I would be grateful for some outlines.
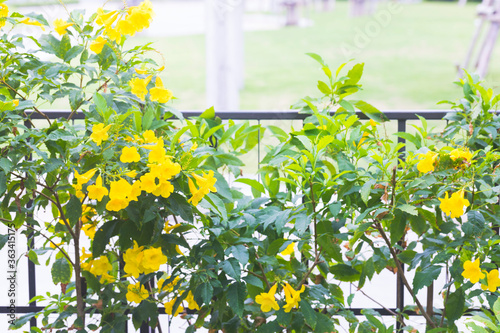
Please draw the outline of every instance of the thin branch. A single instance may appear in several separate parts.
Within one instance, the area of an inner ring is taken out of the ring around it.
[[[426,320],[428,325],[435,329],[436,325],[429,316],[416,296],[412,288],[408,282],[404,273],[400,262],[397,257],[397,253],[391,245],[390,241],[387,236],[381,224],[378,221],[375,225],[375,227],[379,232],[383,238],[387,245],[390,251],[397,268],[398,275],[400,276],[406,288],[412,296],[416,303],[420,311]]]
[[[313,207],[314,223],[314,236],[315,254],[317,258],[318,256],[318,250],[317,237],[318,239],[317,232],[317,226],[316,207],[316,203],[314,195],[312,179],[310,177],[309,179],[310,190],[311,198],[311,202]]]
[[[304,276],[303,278],[297,287],[297,289],[300,289],[304,283],[305,283],[312,272],[317,265],[323,262],[322,260],[319,260],[322,250],[322,248],[321,247],[319,251],[316,255],[315,260],[310,268]]]
[[[399,316],[399,314],[386,307],[382,304],[377,301],[368,295],[360,288],[353,283],[350,283],[359,290],[356,290],[360,292],[363,294],[363,295],[381,307],[390,313],[395,316]],[[405,324],[403,323],[402,323],[403,325]]]
[[[264,275],[262,275],[266,284],[269,290],[271,287],[271,286],[265,274],[264,268],[263,267],[261,263],[257,261],[257,264],[261,270],[263,274]],[[256,258],[259,259],[259,257],[257,253],[255,253]]]
[[[73,267],[76,265],[74,263],[69,256],[59,245],[54,242],[47,236],[41,232],[35,229],[35,228],[28,224],[25,226],[37,232],[51,243],[63,254]]]

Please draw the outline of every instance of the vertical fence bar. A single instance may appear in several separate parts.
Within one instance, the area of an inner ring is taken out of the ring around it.
[[[401,276],[404,273],[398,271],[397,277],[396,292],[396,305],[397,309],[401,312],[403,311],[405,305],[404,298],[404,285],[403,280]],[[398,132],[406,132],[406,119],[397,119],[397,128]],[[403,327],[399,319],[396,321],[396,331],[401,332]],[[403,143],[406,141],[402,138],[398,136],[398,143]],[[400,151],[402,153],[405,151],[405,147],[402,147]],[[402,239],[398,242],[401,246],[404,240]],[[401,263],[401,269],[404,270],[404,265],[405,264]]]

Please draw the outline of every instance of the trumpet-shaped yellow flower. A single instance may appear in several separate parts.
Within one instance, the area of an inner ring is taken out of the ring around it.
[[[481,288],[484,290],[488,290],[491,292],[495,292],[500,285],[500,282],[499,273],[498,269],[494,269],[486,274],[487,284],[488,285],[481,284]]]
[[[300,290],[296,291],[287,283],[286,283],[284,288],[286,303],[284,307],[283,308],[285,312],[289,312],[294,308],[298,308],[299,303],[301,299],[300,294],[305,290],[305,286],[303,284]]]
[[[122,178],[121,177],[118,181],[114,181],[110,183],[110,190],[109,195],[110,199],[120,199],[125,200],[130,196],[132,189],[132,185]]]
[[[459,191],[452,194],[451,198],[448,198],[448,194],[447,191],[444,199],[438,198],[441,202],[440,207],[444,213],[452,218],[456,218],[462,216],[464,213],[464,208],[469,206],[470,204],[468,200],[464,198],[464,190]]]
[[[210,192],[217,192],[215,186],[216,180],[213,170],[211,170],[207,173],[203,173],[203,176],[198,175],[193,173],[192,175],[196,180],[197,184],[200,188],[197,188],[189,177],[188,181],[188,185],[192,196],[187,202],[192,202],[195,207],[203,197]]]
[[[148,159],[149,163],[158,163],[160,164],[164,162],[167,157],[166,156],[166,151],[165,151],[163,138],[159,138],[154,145],[150,145],[143,147],[150,150],[150,152],[148,156]]]
[[[116,10],[105,13],[102,7],[101,7],[97,9],[96,24],[101,25],[105,25],[106,27],[111,26],[118,17],[118,13]]]
[[[143,267],[146,274],[158,271],[160,266],[161,265],[166,263],[168,259],[167,258],[162,252],[161,248],[151,248],[143,251],[144,254],[142,260],[142,267]]]
[[[172,194],[174,190],[174,186],[168,181],[166,180],[162,180],[156,187],[156,188],[152,193],[153,195],[158,196],[162,196],[163,198],[167,198]]]
[[[131,178],[135,178],[137,174],[137,171],[136,170],[132,170],[124,174],[127,176]]]
[[[469,260],[466,261],[463,266],[464,270],[462,273],[462,276],[467,279],[469,279],[472,283],[476,283],[481,279],[485,278],[485,274],[481,271],[479,258],[477,258],[473,263]]]
[[[44,32],[45,30],[44,25],[39,22],[35,20],[31,20],[30,18],[25,18],[22,20],[18,22],[24,24],[29,25],[36,26],[40,27]]]
[[[261,310],[264,312],[268,312],[272,310],[270,309],[275,309],[273,310],[278,311],[279,310],[279,306],[275,298],[275,294],[277,289],[277,283],[270,288],[270,289],[268,293],[262,293],[259,295],[257,295],[255,299],[256,303],[260,304],[261,306]]]
[[[57,18],[57,19],[53,21],[55,31],[60,35],[62,35],[66,34],[66,29],[75,24],[71,22],[67,22],[59,18]]]
[[[8,6],[2,3],[0,3],[0,28],[2,28],[5,24],[6,22],[6,18],[8,15],[9,10]]]
[[[93,125],[92,129],[92,133],[90,136],[91,140],[94,141],[100,147],[101,143],[109,138],[108,131],[111,127],[112,126],[111,124],[106,126],[105,127],[103,123],[101,123]]]
[[[179,223],[175,224],[176,225],[170,226],[168,225],[168,221],[165,225],[166,226],[162,229],[166,232],[164,233],[169,233],[174,229],[175,229],[181,226],[183,224]]]
[[[150,130],[146,130],[142,135],[142,136],[144,139],[144,143],[154,143],[158,141],[158,138],[156,138],[154,131]]]
[[[94,175],[97,170],[94,168],[80,175],[76,169],[74,175],[74,176],[77,181],[77,185],[81,187],[83,185],[90,181],[90,180]]]
[[[142,186],[142,190],[143,190],[148,193],[151,193],[156,190],[157,185],[156,182],[156,178],[153,174],[149,173],[147,173],[140,177],[140,179]]]
[[[109,194],[108,193],[108,189],[106,187],[102,186],[102,178],[100,174],[96,179],[96,183],[93,185],[88,186],[87,191],[88,189],[88,195],[89,199],[94,200],[101,201],[104,196]]]
[[[83,225],[81,229],[85,234],[88,237],[93,240],[96,232],[96,225],[92,223],[87,223]]]
[[[124,270],[126,273],[132,275],[134,278],[138,278],[142,271],[141,263],[143,255],[144,255],[142,251],[144,247],[143,246],[139,247],[137,243],[134,240],[134,245],[132,249],[127,249],[123,255],[123,259],[125,263]]]
[[[128,207],[128,201],[124,199],[118,199],[114,198],[116,199],[111,199],[106,205],[106,209],[110,211],[115,211],[117,212]]]
[[[136,162],[140,161],[140,155],[138,152],[136,147],[124,147],[122,150],[121,156],[120,157],[120,161],[123,163],[129,163]]]
[[[426,152],[428,153],[423,154],[419,154],[420,162],[417,164],[417,168],[421,173],[425,173],[430,172],[435,170],[435,161],[437,160],[438,154],[434,152],[430,151]]]
[[[13,99],[12,102],[14,106],[15,107],[19,106],[19,100],[17,99]]]
[[[149,293],[144,286],[139,282],[135,283],[137,284],[129,284],[127,288],[128,290],[126,297],[129,302],[133,302],[138,304],[149,297]]]
[[[182,305],[179,305],[175,313],[173,315],[173,307],[177,299],[178,298],[175,298],[170,301],[165,303],[164,302],[165,312],[166,314],[171,315],[175,317],[176,316],[183,311],[184,311],[184,309]]]
[[[279,254],[284,255],[292,255],[290,254],[294,253],[294,248],[295,244],[293,242],[291,243],[287,246],[285,250],[284,250]]]
[[[121,39],[122,35],[115,29],[109,26],[106,26],[104,32],[105,35],[112,41],[119,42]]]
[[[160,77],[156,77],[155,87],[151,89],[150,90],[151,100],[153,101],[157,101],[160,103],[167,103],[173,96],[172,92],[164,87],[164,86]]]
[[[459,149],[455,149],[450,152],[450,158],[454,161],[456,161],[458,159],[463,159],[467,161],[470,161],[472,158],[472,153],[467,149],[463,150]]]
[[[200,308],[196,301],[195,302],[194,297],[191,291],[189,291],[185,299],[188,303],[188,308],[192,310],[200,310]]]
[[[97,54],[101,53],[104,46],[107,42],[107,40],[101,36],[98,36],[90,45],[90,50],[96,53]]]
[[[147,78],[143,79],[137,78],[133,78],[129,81],[129,85],[131,89],[132,94],[136,95],[141,101],[145,101],[145,97],[148,93],[147,86],[151,80],[152,76],[148,76]]]
[[[369,122],[372,127],[375,127],[380,124],[372,119],[370,119]]]
[[[168,292],[172,292],[174,287],[175,287],[180,280],[181,279],[177,276],[169,283],[165,285],[165,279],[159,279],[157,284],[159,290],[164,290]],[[170,278],[170,276],[168,276],[167,279],[168,281]]]
[[[92,268],[91,266],[90,271],[94,276],[103,275],[107,273],[112,269],[112,265],[111,264],[106,256],[102,256],[92,261]]]

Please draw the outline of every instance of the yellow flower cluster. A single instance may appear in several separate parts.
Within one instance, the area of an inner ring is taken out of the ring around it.
[[[268,312],[272,310],[279,311],[279,306],[276,300],[275,296],[277,289],[278,284],[274,284],[270,289],[268,293],[262,293],[255,298],[256,303],[261,304],[261,311]],[[287,282],[284,287],[285,299],[286,303],[283,308],[286,313],[290,312],[294,308],[298,308],[300,300],[301,300],[300,295],[305,290],[305,286],[303,284],[300,290],[294,290],[292,286]]]
[[[418,164],[417,163],[417,168],[421,173],[425,173],[434,171],[436,162],[439,155],[438,153],[432,151],[428,151],[427,153],[418,155],[420,160]],[[457,148],[452,150],[449,154],[450,158],[454,161],[460,160],[470,162],[472,158],[472,153],[467,149],[459,149]]]
[[[192,176],[196,181],[199,188],[197,188],[191,178],[188,179],[188,183],[189,187],[192,197],[187,201],[196,206],[202,200],[204,196],[210,192],[217,192],[217,189],[215,188],[216,178],[214,177],[214,173],[211,169],[208,173],[209,174],[205,173],[201,176],[193,173]]]
[[[173,96],[172,92],[168,89],[164,88],[161,78],[157,76],[155,82],[155,86],[149,90],[150,96],[151,101],[162,103],[167,103]],[[129,81],[129,85],[131,88],[131,92],[138,97],[141,101],[145,101],[145,98],[148,93],[147,86],[153,77],[151,75],[143,79],[139,78],[133,78]]]
[[[6,17],[8,16],[9,10],[8,6],[2,3],[0,3],[0,28],[1,28],[5,25],[6,21]]]
[[[491,270],[490,272],[482,271],[480,268],[480,262],[478,257],[473,263],[469,260],[466,261],[463,266],[464,270],[462,273],[463,277],[470,280],[474,284],[480,280],[486,278],[487,285],[481,283],[481,288],[484,290],[488,290],[491,292],[495,292],[500,285],[499,270],[497,269]]]
[[[170,181],[175,176],[182,170],[179,164],[172,161],[172,157],[167,155],[162,137],[156,138],[155,133],[149,130],[143,133],[143,138],[136,137],[136,141],[146,144],[141,147],[149,151],[148,156],[148,162],[149,171],[142,175],[139,179],[134,179],[138,173],[134,170],[124,174],[133,179],[132,183],[121,177],[109,182],[109,189],[103,184],[103,180],[100,174],[96,179],[95,184],[89,185],[87,188],[89,199],[93,200],[102,201],[105,196],[109,196],[109,200],[106,205],[106,209],[110,211],[119,211],[126,208],[131,201],[137,201],[142,191],[167,198],[173,193],[174,188]],[[141,161],[141,156],[137,148],[133,146],[123,147],[119,160],[123,163],[134,163]],[[83,198],[82,186],[86,184],[91,180],[97,169],[92,169],[81,175],[75,170],[75,178],[78,182],[74,186],[77,192],[78,198]],[[93,131],[91,138],[96,144],[100,145],[109,137],[107,132],[111,125],[104,127],[104,124],[97,124],[93,126]]]
[[[86,254],[83,247],[81,258],[80,257],[81,263],[81,268],[91,273],[95,276],[101,276],[100,282],[103,283],[110,282],[114,282],[114,277],[108,273],[113,269],[112,264],[111,264],[106,256],[101,256],[98,258],[89,260],[88,262],[84,262],[86,259],[91,258],[91,254]]]
[[[452,218],[456,218],[462,216],[464,213],[464,208],[469,206],[470,204],[468,200],[464,198],[464,190],[460,190],[460,191],[453,193],[449,199],[447,191],[444,199],[439,198],[440,202],[440,208],[444,213]]]
[[[101,26],[104,26],[104,34],[112,41],[119,41],[123,35],[133,36],[137,33],[149,27],[150,24],[154,15],[151,0],[146,0],[137,6],[128,7],[125,11],[119,11],[117,10],[105,12],[102,7],[97,10],[96,23]],[[91,50],[99,54],[107,41],[100,35],[91,45]]]
[[[66,34],[66,29],[75,24],[70,22],[70,23],[63,20],[59,18],[57,18],[57,19],[53,21],[54,26],[54,30],[60,35],[62,36],[62,35]]]
[[[139,282],[135,283],[137,284],[129,284],[127,288],[128,290],[126,297],[129,302],[133,302],[139,304],[143,300],[148,298],[149,297],[149,293],[144,286]]]
[[[129,249],[124,253],[123,257],[125,264],[124,271],[137,279],[141,273],[147,274],[155,272],[159,270],[160,265],[167,263],[167,258],[162,252],[161,248],[154,248],[144,249],[143,245],[140,248],[134,240],[134,244],[133,248]]]

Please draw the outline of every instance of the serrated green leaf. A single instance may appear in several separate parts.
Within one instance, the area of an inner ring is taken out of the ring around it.
[[[461,317],[464,311],[465,301],[465,296],[463,291],[460,287],[459,289],[449,295],[446,302],[445,307],[446,313],[445,317],[450,321],[453,322]]]
[[[424,270],[416,272],[413,280],[413,284],[414,292],[417,293],[421,288],[426,287],[430,286],[433,282],[433,281],[437,279],[441,272],[442,268],[441,266],[436,265],[427,266]]]
[[[316,326],[317,321],[316,312],[311,306],[307,300],[303,299],[302,299],[299,304],[299,308],[304,316],[306,323],[314,330]]]
[[[203,304],[210,305],[211,303],[212,298],[213,294],[213,289],[212,285],[208,282],[201,283],[203,284],[198,285],[194,293],[195,300],[200,306]]]
[[[234,258],[230,258],[221,262],[219,265],[226,274],[238,281],[240,280],[241,276],[241,269],[238,260]]]
[[[71,225],[75,225],[80,218],[82,214],[82,205],[79,199],[74,195],[72,195],[69,201],[66,206],[66,216],[68,219]]]
[[[72,274],[72,270],[71,267],[66,258],[63,257],[56,260],[51,269],[52,279],[55,285],[56,284],[61,283],[66,284],[70,282]]]
[[[246,286],[244,283],[237,281],[230,285],[228,289],[227,296],[229,305],[236,314],[241,318],[243,314],[244,308],[244,302],[246,298]]]
[[[403,205],[398,205],[396,208],[411,215],[416,216],[418,215],[418,212],[416,207],[408,204],[401,204]]]

